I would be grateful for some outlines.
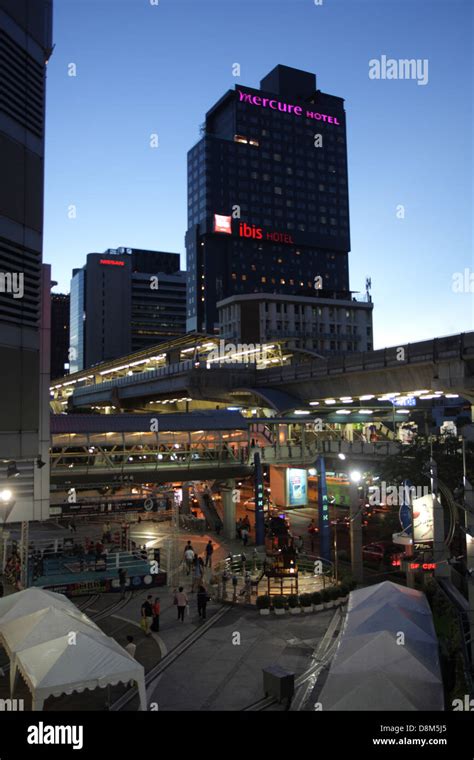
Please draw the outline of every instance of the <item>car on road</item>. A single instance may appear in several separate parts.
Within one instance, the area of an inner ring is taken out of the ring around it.
[[[394,561],[398,561],[404,553],[400,551],[400,547],[388,542],[381,541],[365,545],[362,549],[363,560],[369,564],[389,566],[391,566]]]

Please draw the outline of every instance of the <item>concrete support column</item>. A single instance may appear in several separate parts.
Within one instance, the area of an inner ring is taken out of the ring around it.
[[[359,583],[363,583],[362,541],[362,521],[361,508],[359,504],[359,497],[358,484],[351,482],[350,489],[350,533],[351,555],[352,578]]]
[[[181,513],[186,515],[190,515],[190,486],[187,484],[183,484],[182,489],[182,496]]]
[[[221,489],[223,508],[223,522],[224,528],[223,530],[225,538],[232,540],[236,537],[236,503],[234,499],[235,485],[235,480],[231,479],[226,481],[225,486]]]

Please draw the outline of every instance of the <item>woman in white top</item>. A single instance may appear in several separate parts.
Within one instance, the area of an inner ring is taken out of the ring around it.
[[[175,595],[175,604],[177,605],[178,613],[178,621],[180,620],[184,623],[184,614],[186,607],[188,603],[188,598],[181,585]]]

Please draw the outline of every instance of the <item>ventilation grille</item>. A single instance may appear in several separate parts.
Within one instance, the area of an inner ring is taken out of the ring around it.
[[[13,244],[0,237],[0,322],[34,327],[38,326],[40,304],[41,254],[31,249]],[[23,275],[23,296],[15,298],[13,290],[19,295],[20,275]]]
[[[20,46],[13,41],[4,31],[0,30],[0,109],[21,125],[41,139],[43,135],[44,121],[44,67],[36,61]]]

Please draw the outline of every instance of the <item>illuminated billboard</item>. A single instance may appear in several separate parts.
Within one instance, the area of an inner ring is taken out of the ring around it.
[[[307,486],[307,470],[305,469],[288,468],[286,471],[287,485],[287,502],[290,507],[307,505],[307,495],[308,491]]]
[[[412,504],[413,524],[413,539],[415,543],[431,542],[434,538],[433,511],[434,507],[432,494],[428,494],[418,498],[414,499]]]

